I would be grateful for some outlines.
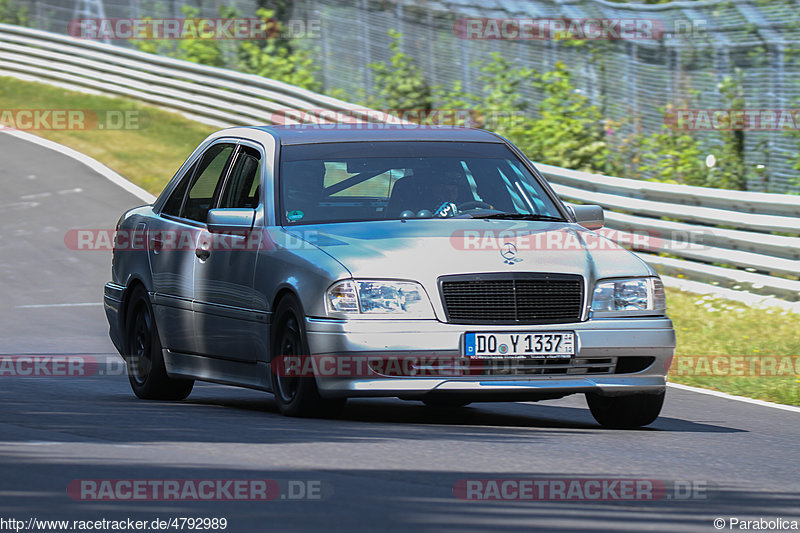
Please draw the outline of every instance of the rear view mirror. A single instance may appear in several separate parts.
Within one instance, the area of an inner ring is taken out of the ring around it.
[[[255,218],[255,209],[241,208],[225,208],[221,209],[213,209],[208,212],[207,221],[208,231],[212,233],[239,233],[248,231],[252,229]]]
[[[575,218],[575,222],[588,229],[593,230],[601,229],[604,225],[604,220],[603,207],[596,205],[574,205],[570,204],[568,206]]]

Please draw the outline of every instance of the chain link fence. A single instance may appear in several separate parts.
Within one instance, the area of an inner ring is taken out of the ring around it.
[[[720,109],[730,108],[718,85],[739,69],[745,109],[790,110],[800,104],[800,0],[711,0],[635,6],[598,0],[337,0],[296,0],[289,2],[291,19],[321,20],[321,31],[298,44],[314,49],[319,58],[320,77],[326,90],[339,89],[354,97],[371,94],[372,82],[369,62],[390,60],[387,31],[394,28],[403,34],[402,49],[416,60],[430,84],[450,88],[458,80],[468,92],[480,92],[478,63],[489,59],[491,52],[498,52],[518,65],[548,72],[560,60],[572,70],[576,87],[601,109],[604,115],[648,135],[664,125],[664,107],[670,104],[677,108]],[[661,39],[588,40],[584,46],[567,46],[555,39],[468,39],[453,29],[460,18],[559,19],[652,20],[664,33]],[[184,3],[200,8],[201,16],[217,17],[221,6],[236,7],[244,17],[254,16],[259,0],[28,0],[27,5],[32,26],[66,34],[68,21],[77,18],[181,17]],[[798,159],[800,140],[789,131],[743,131],[748,190],[776,192],[800,192],[800,171],[793,168]],[[719,150],[719,134],[694,130],[691,134],[701,139],[710,155]],[[542,96],[532,86],[523,90],[533,115]]]

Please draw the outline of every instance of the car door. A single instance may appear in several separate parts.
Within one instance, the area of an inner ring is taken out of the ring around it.
[[[154,295],[154,311],[164,347],[176,352],[197,353],[196,329],[193,316],[194,282],[194,267],[197,244],[208,210],[211,206],[221,185],[235,148],[235,142],[219,142],[208,147],[187,172],[165,204],[159,216],[154,218],[147,229],[148,239],[148,252],[152,274]]]
[[[259,335],[264,326],[266,314],[255,310],[254,280],[256,260],[258,253],[258,241],[246,232],[235,234],[212,234],[203,228],[200,236],[199,247],[204,249],[204,257],[195,258],[194,291],[194,315],[198,346],[198,353],[212,357],[243,362],[255,362],[259,351]],[[261,193],[262,153],[257,147],[240,144],[237,148],[231,168],[214,208],[233,208],[262,209]]]

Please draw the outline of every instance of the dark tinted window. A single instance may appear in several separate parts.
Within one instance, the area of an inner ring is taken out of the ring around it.
[[[431,218],[488,214],[516,216],[535,215],[561,218],[560,213],[539,182],[507,146],[500,143],[427,141],[423,142],[384,141],[364,143],[327,143],[283,146],[281,154],[279,182],[283,222],[289,224],[324,222],[363,221],[403,218]]]
[[[236,145],[225,143],[212,146],[203,154],[189,190],[183,210],[183,217],[205,223],[207,215],[218,189],[222,184],[228,162]]]
[[[222,194],[218,208],[256,208],[259,202],[260,153],[253,148],[241,146]]]

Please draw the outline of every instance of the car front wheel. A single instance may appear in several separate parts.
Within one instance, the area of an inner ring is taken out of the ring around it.
[[[336,415],[345,406],[346,398],[321,398],[314,376],[289,376],[283,368],[285,364],[272,364],[271,380],[273,392],[280,411],[286,416],[303,417],[328,417]],[[271,350],[273,363],[280,357],[302,357],[310,354],[303,321],[304,315],[298,301],[294,297],[288,296],[282,299],[276,308],[272,334]]]
[[[126,359],[129,381],[136,396],[143,399],[160,400],[183,400],[190,394],[194,384],[193,380],[171,378],[167,375],[163,358],[162,349],[150,301],[146,291],[141,287],[137,287],[132,294],[127,314],[126,333]]]
[[[657,394],[637,394],[618,396],[607,396],[591,393],[586,393],[586,399],[592,414],[597,422],[606,427],[625,429],[645,426],[655,421],[661,411],[665,397],[665,391]]]

